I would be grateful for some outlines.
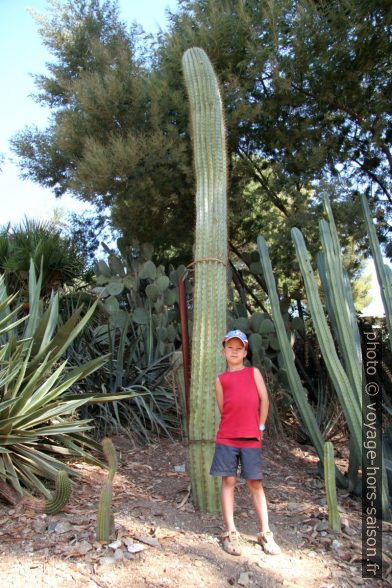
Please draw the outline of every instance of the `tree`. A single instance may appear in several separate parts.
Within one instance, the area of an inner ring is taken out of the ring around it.
[[[288,234],[294,221],[305,231],[312,253],[320,246],[313,237],[320,212],[320,191],[327,188],[333,202],[343,246],[362,247],[365,231],[352,196],[355,189],[367,190],[373,197],[381,237],[387,241],[390,185],[387,172],[389,141],[390,97],[386,68],[389,48],[388,25],[391,10],[380,1],[347,0],[345,9],[322,2],[279,0],[267,2],[234,0],[181,0],[178,11],[170,15],[170,32],[160,34],[152,46],[136,27],[129,32],[119,20],[115,2],[69,0],[57,7],[52,20],[42,20],[41,34],[58,61],[50,66],[51,76],[38,76],[39,100],[49,103],[53,109],[52,125],[44,132],[27,128],[12,142],[27,176],[54,189],[59,196],[67,190],[95,204],[99,212],[110,206],[113,224],[129,239],[152,240],[160,257],[189,260],[193,241],[194,207],[194,182],[185,91],[180,64],[182,52],[192,44],[205,48],[222,83],[227,120],[230,185],[229,208],[232,212],[229,233],[233,249],[253,247],[258,234],[263,233],[275,252],[275,270],[282,277],[294,266],[294,251]],[[361,42],[369,49],[376,42],[377,50],[363,55]],[[339,89],[339,102],[332,97],[335,84]],[[381,40],[372,38],[382,29]],[[149,48],[141,53],[140,42]]]

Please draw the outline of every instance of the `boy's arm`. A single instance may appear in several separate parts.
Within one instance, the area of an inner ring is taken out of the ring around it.
[[[216,400],[218,407],[220,413],[222,413],[223,407],[223,389],[218,376],[215,381],[215,390]]]
[[[265,424],[268,415],[269,403],[268,395],[265,383],[263,378],[258,368],[254,367],[254,378],[255,382],[259,395],[260,399],[259,418],[259,424]]]

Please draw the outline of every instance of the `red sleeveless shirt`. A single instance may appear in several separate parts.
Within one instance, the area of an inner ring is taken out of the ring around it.
[[[228,440],[246,439],[255,439],[260,440],[259,421],[259,411],[260,399],[254,378],[254,367],[244,367],[243,369],[235,371],[227,371],[219,375],[219,379],[223,390],[223,406],[220,424],[216,438],[216,443],[221,443],[228,444]]]

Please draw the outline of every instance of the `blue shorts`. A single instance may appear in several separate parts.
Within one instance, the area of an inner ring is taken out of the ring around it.
[[[229,445],[225,445],[217,443],[215,447],[215,451],[210,471],[210,475],[223,477],[230,476],[237,476],[238,465],[241,464],[241,477],[247,480],[260,480],[263,478],[262,465],[262,455],[261,448],[245,447],[234,447]]]

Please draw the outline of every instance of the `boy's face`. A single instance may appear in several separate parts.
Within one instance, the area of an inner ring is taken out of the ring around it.
[[[246,357],[247,351],[243,343],[240,339],[235,337],[225,342],[223,349],[223,353],[229,366],[238,366],[242,364],[245,357]]]

